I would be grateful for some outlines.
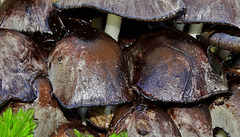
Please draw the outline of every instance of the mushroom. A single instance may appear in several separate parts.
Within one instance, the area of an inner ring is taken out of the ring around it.
[[[72,137],[76,136],[75,131],[73,130],[78,130],[78,131],[86,136],[88,136],[92,135],[94,137],[99,137],[98,133],[92,129],[88,127],[83,125],[80,123],[74,122],[70,122],[72,123],[67,123],[63,124],[60,126],[52,133],[51,137]]]
[[[187,111],[190,113],[187,121],[193,121],[194,119],[201,118],[198,122],[205,120],[199,124],[205,128],[198,128],[200,125],[193,123],[189,123],[188,127],[181,127],[179,126],[179,122],[183,121],[180,116],[176,116],[175,120],[183,136],[188,133],[192,136],[198,136],[202,133],[205,133],[201,135],[212,136],[211,126],[211,121],[208,116],[204,117],[200,116],[199,114],[203,114],[210,113],[203,108],[186,107],[194,103],[200,105],[200,101],[216,95],[222,96],[223,93],[229,93],[226,79],[224,74],[221,75],[214,73],[208,61],[208,59],[202,48],[202,45],[195,39],[185,33],[170,29],[166,29],[156,33],[145,34],[137,40],[133,46],[127,49],[126,56],[128,63],[130,78],[130,82],[133,87],[131,87],[146,99],[155,102],[164,102],[172,104],[173,115],[179,115]],[[198,111],[198,115],[191,115],[190,111],[194,112]],[[195,131],[187,131],[189,127],[193,127]],[[175,104],[182,107],[180,108],[176,108]]]
[[[56,0],[20,0],[16,1],[12,0],[7,0],[2,3],[1,2],[0,11],[0,27],[3,28],[16,30],[22,32],[20,31],[31,33],[38,31],[42,33],[44,32],[47,33],[53,33],[50,28],[50,25],[48,19],[52,10],[52,3]]]
[[[168,29],[156,33],[152,33],[144,35],[137,41],[133,47],[128,50],[126,54],[128,62],[130,74],[130,79],[131,83],[136,90],[147,99],[154,101],[170,102],[187,103],[195,102],[206,98],[215,95],[223,93],[229,93],[226,79],[224,75],[219,75],[214,73],[209,63],[206,55],[203,51],[201,46],[199,42],[186,34],[181,32]]]
[[[50,55],[48,65],[49,70],[48,72],[50,81],[51,81],[53,89],[53,94],[64,108],[72,109],[73,108],[81,108],[93,106],[105,106],[121,104],[130,101],[134,98],[134,94],[129,90],[128,79],[128,74],[124,65],[123,54],[119,46],[115,40],[105,33],[95,28],[87,27],[74,32],[68,36],[60,40]],[[84,118],[82,118],[84,124],[86,124]]]
[[[0,28],[2,28],[14,30],[21,32],[22,32],[26,35],[31,36],[34,40],[36,42],[40,43],[41,49],[40,49],[44,56],[48,56],[49,51],[50,51],[61,36],[62,29],[60,25],[60,22],[52,5],[52,3],[56,1],[57,0],[17,0],[19,1],[11,0],[6,0],[0,4]]]
[[[147,103],[139,103],[135,102],[131,104],[126,104],[119,108],[116,112],[113,118],[111,125],[110,130],[107,135],[111,135],[113,133],[119,134],[121,132],[127,132],[128,136],[133,137],[152,136],[156,136],[163,137],[161,136],[174,137],[181,137],[181,135],[177,128],[177,127],[168,114],[162,109],[155,105],[154,105]]]
[[[179,107],[169,108],[167,111],[177,126],[182,136],[185,137],[195,136],[202,137],[212,137],[213,135],[212,125],[212,121],[210,113],[210,111],[207,104],[199,104],[199,105],[191,107]]]
[[[32,107],[35,111],[34,117],[36,124],[37,122],[37,126],[34,130],[34,136],[41,137],[49,137],[56,128],[57,128],[64,123],[68,122],[60,108],[58,106],[57,102],[51,95],[52,89],[49,81],[47,78],[40,76],[42,77],[40,77],[34,81],[33,87],[37,92],[37,99],[32,103],[25,103],[13,101],[7,106],[10,107],[14,110],[13,111],[17,112],[18,109],[21,108],[24,110],[32,109]]]
[[[231,26],[238,28],[240,28],[240,11],[239,9],[240,1],[236,0],[232,0],[228,1],[222,0],[217,1],[215,0],[210,0],[212,1],[206,0],[202,1],[196,0],[184,0],[186,7],[186,14],[180,18],[177,22],[178,23],[189,23],[193,25],[191,26],[190,27],[189,32],[194,38],[197,35],[201,34],[203,23],[213,24],[217,24]]]
[[[33,88],[33,84],[39,76],[47,74],[47,67],[43,57],[40,53],[37,44],[33,42],[30,38],[18,32],[4,29],[0,29],[0,65],[1,63],[0,72],[0,107],[5,103],[11,99],[27,102],[33,101],[36,97],[36,92]]]
[[[213,129],[222,129],[219,131],[223,130],[225,133],[218,136],[227,136],[234,137],[239,135],[240,133],[240,109],[239,111],[240,105],[240,82],[239,78],[236,78],[229,81],[229,86],[233,93],[232,96],[231,95],[229,99],[219,99],[214,101],[211,106],[210,109],[212,119],[212,123]],[[214,134],[219,134],[219,132],[218,132]]]
[[[114,1],[104,0],[100,1],[78,0],[59,0],[55,5],[59,8],[58,9],[62,10],[70,8],[81,8],[83,7],[92,8],[108,13],[107,22],[105,29],[105,32],[109,34],[111,36],[116,40],[118,40],[118,37],[120,29],[122,17],[141,21],[161,21],[169,19],[175,17],[181,13],[185,8],[185,7],[184,3],[180,0],[171,0],[167,1],[163,0],[159,1],[155,0],[150,0],[146,2],[145,0],[134,0],[128,1],[122,0]]]

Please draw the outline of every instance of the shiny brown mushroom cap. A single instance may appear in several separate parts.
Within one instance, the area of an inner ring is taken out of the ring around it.
[[[206,55],[203,51],[200,44],[196,40],[189,36],[181,32],[170,30],[164,30],[157,33],[148,34],[141,37],[135,44],[132,48],[128,50],[127,55],[128,61],[131,77],[132,85],[137,88],[144,97],[153,101],[174,102],[193,102],[198,101],[204,98],[212,96],[217,94],[229,92],[228,89],[227,83],[224,77],[214,73],[210,66]]]
[[[149,1],[143,0],[92,0],[59,0],[56,4],[57,7],[61,10],[72,8],[82,8],[80,7],[94,8],[100,10],[104,12],[110,13],[123,17],[131,19],[147,21],[159,21],[168,19],[176,16],[180,13],[185,9],[185,6],[182,0],[147,0]]]
[[[2,4],[1,2],[0,11],[0,27],[3,28],[10,29],[32,33],[37,31],[42,32],[52,33],[50,30],[48,19],[50,15],[50,11],[52,10],[52,2],[54,2],[54,0],[5,0]]]
[[[224,25],[238,27],[236,28],[240,28],[240,1],[238,0],[190,0],[184,0],[186,7],[186,14],[181,17],[178,21],[180,23],[211,23]]]
[[[124,65],[123,54],[117,42],[105,33],[97,29],[89,27],[85,28],[75,32],[71,35],[62,39],[56,46],[52,52],[49,57],[49,61],[48,65],[49,69],[49,78],[52,83],[53,89],[53,93],[64,107],[69,108],[75,108],[83,106],[87,106],[112,105],[116,104],[123,103],[132,99],[132,94],[128,88],[128,81],[127,77],[126,69]]]
[[[108,135],[110,135],[113,133],[119,134],[121,132],[127,132],[128,136],[131,137],[140,137],[144,136],[155,137],[153,136],[163,137],[167,136],[168,137],[181,137],[181,135],[177,128],[177,127],[168,114],[163,110],[157,106],[149,104],[139,104],[135,103],[134,105],[130,104],[126,104],[118,109],[114,115]]]
[[[0,86],[0,107],[3,102],[11,99],[11,98],[23,101],[33,101],[35,98],[35,94],[32,86],[32,82],[41,74],[46,74],[47,67],[43,57],[42,56],[39,51],[36,44],[30,39],[21,33],[9,30],[0,29]]]

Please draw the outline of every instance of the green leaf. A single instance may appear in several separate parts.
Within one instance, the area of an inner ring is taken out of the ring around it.
[[[116,135],[116,133],[114,133],[108,137],[127,137],[128,133],[127,135],[127,132],[120,132],[120,133]]]
[[[13,136],[22,137],[33,137],[32,131],[33,133],[35,126],[36,128],[36,124],[37,123],[33,122],[34,116],[34,109],[30,109],[26,111],[24,111],[20,108],[16,114],[12,114],[12,110],[13,109],[9,108],[4,112],[3,111],[2,116],[0,116],[0,137],[4,136],[5,137],[15,137]]]
[[[77,129],[74,129],[75,133],[77,136],[78,137],[95,137],[92,135],[88,134],[79,132]]]
[[[75,133],[77,136],[78,137],[93,137],[93,135],[91,135],[84,133],[79,132],[77,129],[74,129]],[[127,132],[120,132],[117,136],[116,133],[114,133],[108,137],[127,137],[128,133],[127,135]]]

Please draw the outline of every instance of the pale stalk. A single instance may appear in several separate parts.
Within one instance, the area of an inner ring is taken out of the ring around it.
[[[86,107],[82,107],[78,109],[78,113],[82,121],[82,125],[85,125],[86,127],[87,123],[86,119],[86,115],[88,108]]]
[[[108,14],[107,19],[107,20],[105,28],[105,32],[108,34],[117,41],[118,41],[118,38],[120,30],[122,19],[122,18],[113,14]]]
[[[180,31],[183,31],[184,29],[185,24],[176,24],[176,29]]]
[[[188,34],[194,37],[195,39],[196,37],[196,36],[201,34],[203,26],[203,23],[199,23],[201,24],[191,24],[188,31]]]

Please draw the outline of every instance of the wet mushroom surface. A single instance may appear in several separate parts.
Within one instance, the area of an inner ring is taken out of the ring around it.
[[[47,68],[45,61],[43,57],[40,53],[38,47],[36,43],[26,36],[18,32],[10,30],[2,29],[0,31],[0,53],[1,51],[0,58],[0,65],[1,63],[0,72],[0,83],[1,87],[0,91],[0,107],[7,101],[11,99],[22,101],[33,101],[36,97],[36,90],[33,89],[33,82],[40,76],[46,74]]]
[[[111,37],[95,28],[88,28],[81,29],[77,32],[75,32],[67,37],[63,38],[56,46],[50,55],[48,64],[49,70],[48,72],[50,81],[52,82],[53,89],[53,93],[61,103],[61,105],[67,108],[76,108],[80,106],[87,106],[112,105],[126,102],[132,100],[133,94],[130,93],[128,85],[128,79],[126,69],[124,65],[123,54],[119,46]]]
[[[142,37],[136,42],[134,46],[127,51],[127,58],[129,67],[130,75],[130,79],[131,83],[136,90],[142,95],[146,98],[152,101],[174,102],[187,103],[195,102],[208,97],[219,94],[224,93],[229,93],[226,79],[224,75],[220,76],[220,75],[214,73],[209,63],[206,55],[203,51],[201,45],[194,39],[184,34],[184,33],[172,30],[164,30],[157,33],[153,33],[146,35]]]
[[[86,0],[76,0],[78,1],[70,0],[58,0],[60,1],[56,2],[56,6],[60,9],[79,8],[84,7],[97,9],[101,11],[117,15],[123,17],[132,19],[137,20],[145,20],[143,21],[152,20],[165,20],[176,16],[182,12],[184,10],[185,6],[182,0],[171,0],[167,1],[163,0],[158,1],[156,0],[150,0],[146,2],[145,0],[130,0],[132,1],[121,0],[115,1],[105,0],[93,1],[95,0],[90,1]]]
[[[188,5],[195,1],[149,1],[146,5],[146,1],[130,1],[126,2],[122,0],[114,2],[110,1],[65,1],[61,0],[55,5],[60,14],[72,9],[72,13],[77,12],[90,12],[86,10],[74,10],[78,8],[92,8],[110,14],[114,14],[125,18],[124,20],[132,19],[142,25],[136,33],[129,42],[131,47],[125,46],[123,52],[117,42],[105,33],[98,29],[89,27],[92,19],[86,21],[74,18],[70,14],[66,16],[68,24],[56,14],[53,15],[61,24],[49,24],[53,26],[60,25],[65,32],[59,36],[58,31],[52,31],[54,39],[46,39],[44,35],[37,35],[34,40],[38,42],[42,40],[41,46],[52,40],[57,43],[53,50],[49,48],[46,52],[52,51],[48,59],[48,71],[41,53],[38,49],[39,45],[34,44],[31,48],[23,49],[13,46],[0,48],[3,60],[7,60],[8,63],[3,62],[0,68],[4,73],[0,74],[0,106],[4,105],[8,100],[33,101],[40,94],[46,97],[33,102],[31,106],[47,106],[54,109],[35,109],[45,112],[36,114],[36,119],[40,114],[43,118],[35,132],[43,134],[50,124],[41,130],[39,128],[44,121],[55,124],[49,130],[47,137],[53,129],[66,121],[65,117],[55,116],[61,113],[55,100],[56,98],[64,114],[71,115],[79,115],[74,113],[86,113],[75,110],[81,108],[89,108],[86,118],[89,123],[85,126],[78,122],[75,127],[72,123],[63,125],[65,131],[62,136],[75,136],[74,130],[83,127],[83,135],[90,132],[84,132],[94,125],[95,131],[94,136],[104,135],[109,136],[113,132],[127,131],[129,136],[190,136],[212,136],[212,130],[208,107],[203,103],[205,99],[215,96],[225,96],[225,93],[230,93],[224,73],[214,74],[201,44],[186,33],[164,28],[168,26],[164,23],[170,23],[170,28],[174,27],[176,18],[186,12],[186,14],[176,23],[186,23],[181,19],[188,20],[190,10],[201,13],[202,9],[196,10]],[[213,12],[211,21],[205,21],[206,17],[199,22],[212,22],[216,20],[217,24],[234,26],[239,28],[238,9],[239,1],[231,1],[222,3],[206,2],[195,2],[195,6],[203,8],[205,3],[211,3],[217,9],[224,7],[220,14]],[[5,0],[0,9],[4,18],[0,24],[5,27],[4,20],[15,16],[15,14],[9,14],[24,8],[25,3],[29,6],[23,16],[27,13],[34,13],[28,4],[33,3],[41,3],[37,11],[44,7],[44,14],[49,10],[46,4],[54,1],[21,1],[15,2]],[[9,30],[9,37],[3,37],[0,43],[14,43],[18,42],[33,43],[26,36],[15,38],[15,34]],[[38,84],[45,83],[46,77],[50,80],[51,88],[47,86],[51,93],[39,92]],[[13,79],[10,87],[15,90],[8,92],[4,90],[4,78]],[[11,60],[20,57],[20,68],[14,69],[8,66],[14,66]],[[20,54],[14,56],[9,52],[16,48]],[[47,24],[40,21],[40,26],[34,27],[42,33],[40,27]],[[220,20],[222,13],[231,14],[230,18],[224,17]],[[124,38],[131,26],[127,26],[122,36]],[[150,23],[142,21],[155,21],[160,24],[155,26]],[[222,40],[223,44],[228,45],[231,38]],[[168,103],[178,104],[174,107],[169,108]],[[188,124],[187,128],[180,127],[181,123]],[[198,107],[187,107],[194,102]],[[34,21],[30,21],[29,27],[34,26]],[[155,33],[138,36],[150,31]],[[56,129],[53,134],[60,133],[60,129]],[[140,102],[128,103],[136,99]],[[10,74],[15,77],[1,76]],[[105,19],[105,14],[98,14]],[[180,116],[173,117],[173,113]],[[48,121],[49,116],[54,119]],[[49,76],[45,77],[47,71]],[[49,32],[47,29],[42,32]],[[23,108],[29,105],[24,104]],[[212,40],[208,36],[207,40]],[[3,33],[1,29],[0,35]],[[102,134],[97,132],[105,132]],[[126,55],[124,59],[125,50]]]
[[[240,10],[239,4],[240,6],[240,1],[236,0],[231,0],[227,1],[223,0],[212,0],[210,1],[206,0],[202,1],[196,0],[184,0],[184,2],[186,6],[186,14],[179,19],[178,22],[181,23],[212,23],[217,24],[234,26],[235,27],[240,28]]]

